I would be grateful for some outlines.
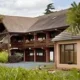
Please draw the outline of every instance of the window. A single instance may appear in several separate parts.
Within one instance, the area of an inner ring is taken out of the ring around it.
[[[60,63],[65,64],[76,64],[77,62],[77,57],[76,44],[64,44],[60,45]]]
[[[30,53],[30,56],[34,56],[34,53]]]
[[[44,51],[41,49],[37,49],[37,56],[44,56]]]
[[[43,56],[43,53],[37,53],[37,56]]]
[[[29,56],[34,56],[34,51],[32,50],[29,51]]]

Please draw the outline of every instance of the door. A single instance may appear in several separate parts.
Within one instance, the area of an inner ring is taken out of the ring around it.
[[[32,50],[27,50],[25,55],[26,61],[32,61],[33,63],[34,59],[34,51]]]
[[[46,54],[44,50],[42,49],[38,49],[36,55],[36,61],[39,62],[45,62],[46,60]]]

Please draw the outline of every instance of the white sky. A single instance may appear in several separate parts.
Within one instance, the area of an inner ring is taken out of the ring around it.
[[[52,0],[0,0],[0,14],[13,15],[26,16],[38,16],[44,13],[45,9],[47,5],[48,4],[52,2]]]
[[[71,2],[73,2],[73,0],[0,0],[0,14],[9,15],[24,16],[30,16],[28,17],[32,16],[31,17],[42,15],[45,11],[46,7],[49,3],[54,3],[54,5],[57,11],[58,10],[64,9],[70,7]],[[74,1],[79,2],[80,0],[76,0]]]

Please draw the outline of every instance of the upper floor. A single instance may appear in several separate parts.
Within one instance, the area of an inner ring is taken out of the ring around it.
[[[30,47],[50,47],[54,45],[54,42],[53,44],[52,39],[66,29],[64,28],[60,28],[62,29],[57,29],[44,31],[34,32],[32,32],[24,34],[12,34],[10,38],[10,41],[11,47],[25,47],[23,48],[27,47],[25,48]]]

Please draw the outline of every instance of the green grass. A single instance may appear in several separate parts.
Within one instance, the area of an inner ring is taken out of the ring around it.
[[[0,80],[80,80],[80,73],[77,69],[73,69],[69,71],[65,71],[59,70],[55,71],[55,73],[50,73],[46,70],[28,70],[21,68],[11,68],[3,66],[0,66]]]

